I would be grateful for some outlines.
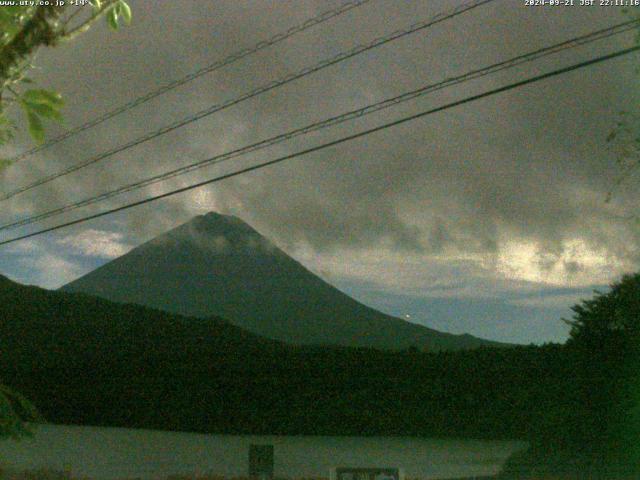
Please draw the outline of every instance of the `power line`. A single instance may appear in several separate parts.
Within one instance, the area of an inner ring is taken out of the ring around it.
[[[153,139],[247,100],[341,62],[373,49],[448,20],[480,6],[496,0],[474,0],[457,7],[448,13],[441,13],[425,21],[415,23],[406,29],[398,30],[364,45],[359,45],[348,51],[340,53],[328,59],[277,80],[261,86],[238,97],[229,100],[221,104],[214,105],[164,127],[144,135],[134,140],[97,155],[86,160],[11,191],[0,197],[0,202],[74,172]]]
[[[334,9],[328,10],[270,38],[233,53],[226,57],[189,74],[164,85],[99,116],[67,131],[55,137],[40,145],[30,149],[9,159],[8,162],[16,162],[48,148],[81,132],[94,127],[120,114],[132,109],[195,79],[236,62],[244,58],[281,42],[299,33],[350,11],[367,3],[372,0],[350,0]]]
[[[543,48],[479,69],[407,92],[358,109],[354,110],[277,135],[237,149],[132,183],[110,191],[29,217],[0,225],[0,231],[27,225],[112,198],[121,194],[132,191],[208,166],[216,164],[287,141],[298,136],[310,133],[379,111],[439,90],[517,66],[571,48],[584,45],[635,29],[640,23],[640,18],[622,23]]]
[[[344,143],[353,140],[439,112],[484,98],[560,75],[582,68],[635,52],[640,51],[640,46],[635,46],[556,70],[494,89],[415,114],[332,141],[283,156],[248,167],[187,186],[104,211],[51,227],[0,242],[0,246],[8,244],[81,223],[165,198],[256,170]]]

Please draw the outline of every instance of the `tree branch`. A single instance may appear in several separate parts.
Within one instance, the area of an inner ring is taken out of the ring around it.
[[[59,38],[60,41],[68,41],[73,39],[77,36],[83,33],[89,29],[93,23],[99,19],[102,15],[115,6],[115,4],[120,0],[109,0],[104,3],[102,8],[98,11],[94,13],[87,19],[83,22],[71,30],[60,35]]]
[[[36,11],[30,20],[26,23],[24,27],[5,47],[0,50],[0,91],[9,83],[16,68],[31,55],[41,46],[51,46],[55,44],[59,33],[57,23],[65,7],[63,6],[40,6]]]

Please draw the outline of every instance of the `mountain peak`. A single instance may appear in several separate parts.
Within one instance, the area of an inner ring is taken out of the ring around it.
[[[198,215],[187,222],[169,231],[134,249],[140,253],[148,254],[147,246],[162,249],[174,256],[178,255],[182,260],[192,254],[192,261],[199,258],[209,264],[218,254],[241,256],[252,254],[273,255],[279,253],[286,255],[266,238],[238,217],[231,215],[226,215],[215,212],[210,212],[203,215]],[[220,259],[215,263],[219,264]]]
[[[237,217],[233,215],[224,214],[213,211],[208,212],[208,213],[196,216],[193,220],[201,219],[210,222],[218,222],[223,221],[237,223],[245,223]]]
[[[167,233],[178,231],[184,228],[195,227],[199,229],[204,229],[208,231],[225,230],[241,230],[245,232],[251,232],[257,235],[261,235],[248,224],[239,218],[233,215],[227,215],[212,211],[205,214],[196,216],[186,223]]]
[[[91,293],[113,301],[145,305],[174,313],[198,317],[219,316],[254,333],[274,339],[297,344],[331,344],[398,349],[416,346],[433,350],[467,348],[484,344],[482,340],[471,337],[460,337],[439,332],[386,315],[360,303],[319,278],[238,217],[211,212],[200,216],[163,234],[81,278],[65,286],[63,290]]]
[[[151,249],[162,250],[166,252],[180,252],[179,255],[182,259],[190,253],[197,253],[207,256],[223,253],[227,254],[245,245],[266,245],[270,242],[247,224],[237,217],[230,215],[226,215],[215,212],[210,212],[205,214],[196,216],[187,222],[164,233],[137,247],[130,252],[134,255],[148,255]],[[274,248],[270,244],[269,249]]]

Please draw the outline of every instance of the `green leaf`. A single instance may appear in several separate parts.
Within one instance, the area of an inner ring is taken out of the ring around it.
[[[28,6],[10,6],[6,5],[1,7],[0,8],[0,46],[3,46],[9,43],[22,28],[27,21],[33,16],[35,9]]]
[[[94,14],[96,14],[100,12],[102,8],[102,4],[100,0],[89,0],[90,4],[93,6]]]
[[[44,128],[42,122],[40,118],[37,114],[32,111],[27,111],[28,127],[30,134],[34,140],[38,143],[43,143],[45,138],[44,132]]]
[[[118,13],[116,10],[117,6],[113,8],[108,11],[106,18],[108,24],[110,28],[114,30],[118,30],[119,27],[118,22]]]
[[[6,117],[4,113],[0,111],[0,146],[10,141],[14,138],[14,132],[18,129],[13,121]]]
[[[14,122],[5,116],[4,111],[3,113],[0,109],[0,128],[5,129],[16,129],[16,126]]]
[[[34,421],[32,420],[38,421],[42,420],[42,416],[35,406],[23,395],[16,391],[3,385],[0,388],[0,393],[3,394],[18,407],[18,411],[24,420]]]
[[[32,104],[25,101],[27,109],[37,114],[42,117],[58,121],[62,121],[62,116],[59,110],[47,104]]]
[[[41,89],[31,89],[33,90],[28,90],[22,95],[22,99],[27,102],[31,104],[45,104],[55,108],[61,107],[64,103],[62,97],[59,93],[47,90]]]
[[[118,12],[121,16],[125,24],[129,25],[132,19],[132,12],[130,7],[124,0],[120,0],[118,4],[119,8],[119,12]]]
[[[13,140],[14,136],[13,130],[5,128],[0,128],[0,146],[5,144],[12,140]]]
[[[22,395],[10,388],[0,384],[0,438],[5,437],[11,437],[17,439],[27,436],[32,436],[33,434],[26,422],[33,421],[38,422],[42,422],[43,418],[34,405]]]
[[[7,159],[0,158],[0,172],[9,167],[13,162]]]
[[[19,422],[19,418],[10,400],[5,391],[0,391],[0,419],[7,423],[11,422],[13,424]]]

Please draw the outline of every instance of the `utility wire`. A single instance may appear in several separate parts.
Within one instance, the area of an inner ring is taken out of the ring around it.
[[[132,183],[125,186],[29,217],[0,225],[0,231],[27,225],[112,198],[121,194],[143,188],[150,185],[209,166],[216,164],[287,141],[298,136],[306,134],[346,122],[393,106],[448,87],[479,78],[554,54],[564,50],[584,45],[635,29],[640,23],[640,18],[622,23],[543,48],[458,76],[386,99],[359,109],[354,110],[277,135],[237,149]]]
[[[51,139],[40,145],[30,149],[7,160],[13,163],[46,149],[81,132],[94,127],[118,115],[134,108],[170,91],[195,79],[236,62],[244,58],[281,42],[301,32],[339,16],[351,10],[370,2],[372,0],[350,0],[332,10],[328,10],[297,25],[290,28],[286,32],[281,32],[266,40],[261,41],[252,46],[233,53],[226,57],[189,74],[164,85],[99,116],[69,130]]]
[[[315,152],[353,140],[439,112],[468,103],[550,78],[638,51],[640,46],[636,46],[598,57],[520,81],[516,82],[453,102],[415,114],[332,141],[267,161],[187,186],[94,214],[0,242],[0,246],[8,244],[81,223],[145,204],[230,178]]]
[[[238,97],[229,100],[221,104],[214,105],[159,129],[144,135],[123,145],[121,145],[57,172],[34,181],[0,196],[0,201],[4,201],[14,196],[74,172],[165,134],[264,93],[366,52],[419,31],[426,29],[444,21],[451,19],[468,11],[496,0],[474,0],[458,7],[447,13],[441,13],[425,21],[418,22],[405,29],[398,30],[364,45],[359,45],[350,50],[324,60],[313,66],[305,68],[295,73],[290,74],[278,80],[265,84]]]

